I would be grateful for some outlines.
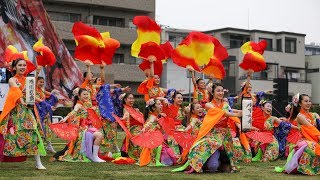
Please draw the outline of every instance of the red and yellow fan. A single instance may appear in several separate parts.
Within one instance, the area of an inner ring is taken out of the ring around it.
[[[196,137],[191,135],[191,134],[186,132],[174,131],[173,136],[177,143],[184,149],[190,149],[192,146],[196,138]]]
[[[75,125],[70,124],[66,123],[58,123],[54,124],[51,124],[49,125],[51,130],[60,138],[64,140],[66,140],[70,141],[75,140],[78,136],[78,127]]]
[[[43,39],[41,38],[34,44],[33,49],[39,54],[36,57],[37,65],[44,66],[48,65],[51,66],[55,64],[56,60],[55,56],[49,47],[45,46],[43,43]]]
[[[200,32],[191,32],[173,51],[171,57],[174,63],[178,65],[179,66],[186,68],[190,66],[196,71],[200,72],[201,70],[201,66],[207,65],[209,62],[212,57],[213,59],[214,49],[214,45],[212,42],[211,36],[205,34]]]
[[[273,135],[271,133],[267,132],[266,132],[251,131],[246,133],[245,133],[247,137],[259,142],[264,143],[271,143],[273,140]]]
[[[171,52],[173,49],[169,42],[160,45],[160,35],[161,29],[159,25],[155,21],[151,19],[147,16],[137,16],[133,19],[133,23],[137,26],[137,38],[131,47],[131,56],[141,58],[144,60],[139,66],[141,70],[148,74],[151,68],[150,65],[150,61],[153,61],[154,69],[154,74],[160,76],[161,76],[162,70],[163,69],[162,64],[171,56]]]
[[[225,77],[226,73],[223,65],[222,62],[224,60],[228,57],[228,53],[226,48],[223,46],[221,44],[218,39],[214,38],[216,37],[211,37],[211,40],[214,45],[214,49],[213,56],[210,60],[209,63],[200,71],[209,76],[212,76],[217,79],[221,80]]]
[[[153,61],[154,67],[154,74],[160,76],[161,76],[163,67],[162,68],[162,64],[166,63],[167,59],[171,57],[171,53],[173,49],[173,48],[170,43],[170,42],[167,41],[166,43],[162,44],[159,45],[154,42],[148,42],[141,45],[141,48],[138,56],[144,60],[139,66],[141,70],[145,72],[145,71],[150,70],[150,60]]]
[[[149,42],[153,42],[159,45],[160,43],[160,35],[161,29],[159,25],[153,20],[151,19],[147,16],[135,16],[133,20],[133,24],[136,25],[137,29],[137,38],[131,47],[131,55],[134,57],[139,57],[139,55],[141,48],[142,44]]]
[[[225,77],[226,73],[223,65],[221,61],[214,59],[210,59],[210,62],[200,71],[209,76],[212,76],[217,79],[221,80]]]
[[[119,157],[111,161],[112,163],[119,164],[134,164],[135,162],[135,160],[131,158],[127,157]]]
[[[14,46],[10,45],[6,48],[5,53],[5,60],[7,64],[11,64],[12,62],[13,61],[17,59],[24,59],[26,61],[27,65],[27,69],[25,73],[25,75],[29,74],[30,73],[36,69],[36,68],[33,63],[29,60],[27,53],[27,51],[18,52],[18,51]],[[9,69],[10,71],[12,70],[10,69]]]
[[[264,51],[267,45],[267,41],[263,40],[258,43],[256,43],[251,41],[247,42],[241,46],[241,50],[244,55],[243,61],[239,64],[240,67],[245,70],[250,70],[251,68],[254,72],[258,72],[263,70],[266,69],[267,66],[263,56]]]
[[[156,131],[146,132],[142,133],[136,136],[131,138],[131,141],[134,142],[132,143],[141,147],[145,147],[148,148],[153,149],[161,145],[163,142],[164,141],[162,133],[158,130],[154,130]]]
[[[99,48],[105,48],[105,45],[102,37],[98,30],[81,22],[77,22],[73,24],[72,32],[73,32],[76,45],[74,57],[80,61],[84,61],[88,60],[93,64],[102,64],[101,60],[99,56]]]
[[[302,135],[299,130],[298,130],[291,128],[286,139],[287,139],[288,142],[295,144],[302,138]]]
[[[120,46],[120,42],[117,40],[110,37],[110,33],[108,32],[103,32],[105,33],[101,33],[105,47],[103,48],[99,48],[100,52],[99,52],[101,63],[104,64],[108,65],[112,64],[112,60],[115,52]]]

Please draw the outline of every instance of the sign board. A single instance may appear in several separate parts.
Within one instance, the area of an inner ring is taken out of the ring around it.
[[[241,124],[242,122],[241,128],[242,126],[242,132],[243,130],[247,130],[251,129],[252,125],[252,103],[253,103],[251,99],[243,99],[242,102],[242,120]]]
[[[34,105],[35,103],[35,88],[36,84],[35,77],[27,77],[26,80],[26,103],[29,105]]]

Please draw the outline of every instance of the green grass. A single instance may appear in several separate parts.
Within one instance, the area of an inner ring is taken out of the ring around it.
[[[79,163],[57,162],[49,162],[49,159],[52,154],[48,154],[47,157],[42,157],[42,161],[47,170],[40,171],[35,169],[33,157],[28,158],[27,162],[17,163],[0,163],[0,179],[137,179],[194,179],[270,179],[268,180],[275,179],[279,180],[286,179],[319,179],[319,176],[315,177],[311,177],[302,175],[288,175],[274,172],[274,166],[283,165],[286,161],[280,160],[275,162],[265,163],[260,163],[260,162],[248,164],[239,164],[240,168],[240,172],[228,174],[229,173],[219,173],[211,174],[213,173],[193,174],[186,174],[182,172],[178,173],[172,173],[171,170],[180,166],[168,167],[140,167],[136,165],[117,165],[110,162],[104,163]],[[55,150],[61,150],[65,145],[63,141],[58,139],[54,139],[53,143]],[[123,133],[119,133],[119,143],[123,137]]]

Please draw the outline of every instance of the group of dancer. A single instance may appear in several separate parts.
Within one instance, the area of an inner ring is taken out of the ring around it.
[[[160,77],[153,72],[153,61],[150,61],[151,67],[147,74],[146,80],[141,83],[137,92],[144,92],[146,104],[145,109],[141,110],[134,107],[135,97],[131,92],[130,87],[122,87],[118,84],[106,84],[104,74],[104,66],[101,64],[101,77],[94,77],[91,71],[91,65],[87,63],[87,70],[84,74],[84,83],[73,90],[73,110],[58,124],[76,128],[77,132],[76,137],[68,141],[64,149],[56,152],[51,144],[52,132],[52,114],[58,101],[56,91],[50,92],[44,90],[44,77],[40,77],[39,72],[43,68],[39,65],[35,73],[36,83],[36,104],[32,106],[26,104],[26,83],[27,60],[23,59],[15,59],[11,65],[13,77],[9,79],[10,91],[0,118],[0,161],[25,161],[27,156],[34,155],[37,169],[47,169],[41,164],[40,156],[45,156],[47,151],[53,154],[52,161],[84,162],[104,162],[111,160],[115,163],[135,163],[141,166],[163,166],[182,165],[172,171],[198,172],[238,172],[238,162],[250,163],[274,161],[280,158],[288,158],[285,166],[276,168],[276,172],[299,173],[310,175],[320,174],[320,149],[319,114],[310,112],[311,104],[310,97],[305,94],[296,94],[286,109],[288,113],[287,117],[272,117],[272,102],[266,100],[261,92],[253,95],[250,80],[253,71],[248,71],[247,80],[242,87],[237,99],[252,98],[252,127],[243,131],[241,121],[242,111],[232,108],[234,98],[226,98],[226,90],[221,84],[210,81],[206,83],[204,79],[196,79],[194,71],[190,68],[194,85],[193,103],[183,108],[183,97],[181,90],[160,88]],[[125,132],[125,136],[119,149],[117,142],[118,124]],[[60,134],[70,132],[63,132],[62,128]],[[148,138],[142,142],[143,137]],[[46,142],[48,147],[43,147]],[[101,151],[108,148],[107,152]]]

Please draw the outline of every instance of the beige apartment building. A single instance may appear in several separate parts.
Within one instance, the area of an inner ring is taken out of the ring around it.
[[[133,88],[133,93],[136,93],[137,86],[145,79],[143,72],[138,67],[140,60],[131,56],[131,45],[135,40],[137,36],[135,27],[132,22],[133,18],[138,15],[145,15],[155,18],[155,0],[137,0],[133,1],[129,0],[43,0],[43,3],[48,14],[57,32],[64,42],[69,51],[73,55],[75,47],[74,37],[71,31],[74,22],[81,21],[95,27],[101,32],[110,32],[111,37],[118,40],[121,44],[121,47],[115,53],[112,65],[106,67],[106,75],[108,83],[119,83],[124,86],[129,85]],[[77,63],[79,68],[84,72],[85,68],[82,63]],[[94,67],[93,71],[96,76],[99,72],[99,67]]]
[[[244,80],[245,82],[246,74],[238,65],[243,60],[243,55],[240,50],[242,44],[248,41],[254,41],[256,42],[265,39],[268,43],[264,56],[267,63],[267,68],[265,71],[254,73],[252,83],[254,92],[269,90],[273,91],[273,78],[283,78],[287,77],[289,80],[289,96],[299,92],[308,94],[312,96],[312,84],[308,81],[306,72],[305,49],[305,34],[286,32],[277,32],[258,30],[249,30],[233,28],[223,28],[203,32],[212,35],[219,39],[222,44],[227,48],[229,54],[229,58],[223,62],[227,74],[225,79],[223,81],[224,86],[229,89],[230,94],[237,94],[240,89],[240,85]],[[169,62],[167,65],[167,75],[166,82],[168,88],[176,88],[181,87],[188,90],[189,84],[187,77],[186,79],[187,72],[183,69]],[[173,29],[168,28],[164,37],[174,45],[178,45],[184,37],[186,37],[189,31],[185,30]]]

